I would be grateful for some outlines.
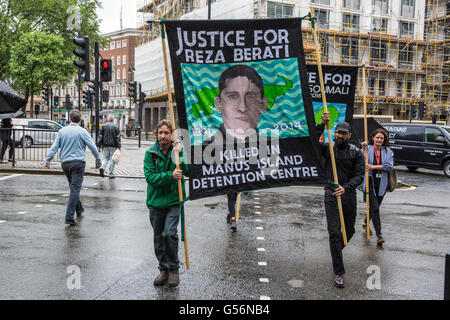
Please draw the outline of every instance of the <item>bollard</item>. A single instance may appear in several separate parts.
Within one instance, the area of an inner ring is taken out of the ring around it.
[[[444,289],[444,300],[450,300],[450,254],[446,254],[445,270]]]

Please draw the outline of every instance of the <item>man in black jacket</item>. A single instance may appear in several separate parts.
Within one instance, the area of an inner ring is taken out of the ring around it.
[[[345,228],[348,243],[356,230],[354,228],[356,216],[357,199],[355,189],[362,183],[364,174],[364,160],[362,152],[354,145],[349,144],[349,139],[351,135],[351,126],[345,122],[341,122],[336,125],[335,132],[335,143],[333,147],[336,163],[339,186],[331,184],[334,179],[330,154],[329,143],[320,143],[322,153],[325,158],[326,174],[329,181],[324,187],[325,191],[324,200],[331,253],[334,273],[335,273],[334,284],[339,288],[344,288],[344,283],[343,276],[345,272],[342,254],[342,250],[344,246],[337,200],[337,196],[341,197]],[[317,126],[320,135],[329,120],[329,115],[324,113],[322,117],[322,124]]]
[[[112,160],[112,156],[117,149],[121,150],[121,138],[120,131],[118,127],[114,122],[114,115],[108,115],[107,122],[103,124],[99,132],[99,136],[97,145],[99,152],[103,147],[103,160],[102,165],[99,170],[100,170],[100,176],[103,177],[105,169],[109,162],[111,162],[109,172],[109,179],[115,178],[114,171],[115,164]]]

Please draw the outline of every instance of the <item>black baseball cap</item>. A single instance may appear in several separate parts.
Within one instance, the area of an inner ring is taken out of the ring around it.
[[[341,122],[336,125],[335,131],[339,131],[350,132],[351,130],[351,125],[346,122]]]

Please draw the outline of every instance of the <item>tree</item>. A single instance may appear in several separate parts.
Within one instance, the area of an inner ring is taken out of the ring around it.
[[[72,57],[64,57],[63,52],[65,44],[61,36],[49,35],[39,32],[25,34],[21,37],[16,45],[12,48],[9,66],[9,71],[16,87],[25,92],[26,100],[31,95],[30,112],[30,116],[33,117],[33,111],[34,103],[33,98],[35,94],[39,94],[43,85],[50,86],[57,82],[64,83],[70,80],[73,73]]]
[[[11,57],[11,49],[18,41],[24,33],[32,33],[38,31],[47,34],[52,34],[60,36],[63,40],[64,44],[62,51],[64,57],[73,57],[72,50],[75,48],[71,40],[80,33],[83,36],[89,36],[92,42],[99,41],[102,48],[107,40],[102,38],[99,34],[99,24],[96,12],[97,8],[100,7],[100,0],[19,0],[0,0],[0,79],[5,79],[10,78],[9,61]],[[79,13],[81,20],[80,29],[72,28],[74,17],[74,12]]]

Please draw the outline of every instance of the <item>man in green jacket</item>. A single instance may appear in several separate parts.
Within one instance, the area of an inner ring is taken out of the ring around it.
[[[177,227],[179,222],[180,210],[180,204],[178,192],[178,180],[181,180],[183,192],[183,200],[185,197],[184,182],[183,175],[188,173],[188,167],[184,157],[184,153],[180,143],[172,141],[172,125],[166,120],[161,120],[157,125],[155,132],[158,141],[150,148],[146,152],[144,160],[144,172],[145,178],[148,184],[147,191],[147,206],[149,210],[150,221],[154,231],[154,244],[155,254],[159,262],[159,266],[160,274],[154,279],[154,285],[159,286],[163,285],[167,282],[169,287],[176,287],[179,283],[179,277],[178,240]],[[172,152],[179,152],[180,158],[180,169],[176,169]]]

